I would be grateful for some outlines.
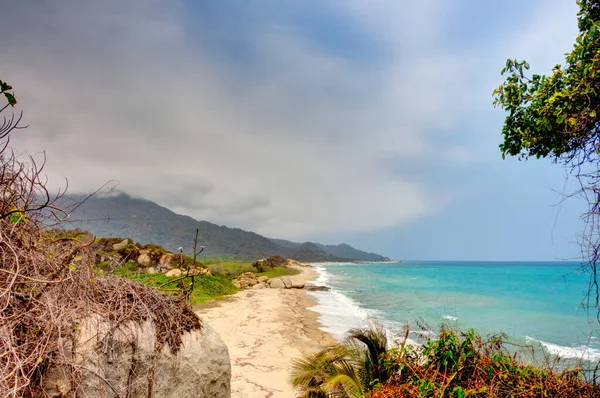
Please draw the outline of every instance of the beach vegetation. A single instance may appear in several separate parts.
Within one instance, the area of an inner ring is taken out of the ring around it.
[[[309,353],[300,358],[293,361],[291,384],[301,392],[304,397],[324,398],[329,397],[362,397],[375,386],[383,380],[387,380],[387,369],[383,365],[382,359],[387,350],[387,338],[385,330],[381,324],[375,323],[369,327],[362,329],[354,329],[350,331],[348,337],[343,343],[332,346],[315,353]]]
[[[548,365],[538,367],[519,361],[513,352],[505,348],[505,335],[497,335],[485,338],[472,331],[462,332],[442,328],[437,336],[432,336],[422,345],[408,344],[409,329],[405,330],[404,338],[394,349],[388,346],[385,331],[380,325],[375,324],[368,328],[350,331],[347,339],[343,342],[314,353],[307,354],[293,364],[291,383],[306,397],[365,397],[369,398],[462,397],[572,397],[577,398],[600,396],[600,388],[594,383],[587,381],[581,368],[556,370]]]

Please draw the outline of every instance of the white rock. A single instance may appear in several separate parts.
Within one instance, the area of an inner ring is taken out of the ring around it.
[[[281,278],[281,280],[285,286],[286,289],[288,289],[292,287],[292,281],[289,277],[285,276]]]
[[[145,266],[151,264],[151,259],[147,253],[143,253],[138,256],[137,261],[140,265]]]
[[[285,286],[281,279],[277,278],[278,279],[271,279],[270,283],[270,287],[273,288],[285,289]]]
[[[244,277],[239,279],[240,283],[243,286],[253,286],[257,284],[259,282],[255,279],[252,279]]]
[[[181,270],[176,268],[169,271],[165,274],[165,276],[170,277],[177,277],[182,275],[183,273]]]
[[[152,321],[146,321],[142,326],[132,323],[116,327],[98,317],[81,323],[81,331],[74,350],[65,352],[76,352],[75,363],[86,371],[78,372],[77,394],[90,398],[95,398],[119,396],[124,397],[146,397],[150,386],[153,392],[153,397],[195,398],[200,397],[230,398],[231,365],[227,348],[219,336],[208,324],[204,323],[202,329],[185,333],[181,336],[183,344],[177,353],[172,354],[168,346],[163,346],[157,355],[152,385],[149,384],[149,376],[155,353],[155,328]],[[47,371],[44,382],[49,397],[56,398],[74,395],[69,383],[71,372],[70,368],[53,367]],[[105,381],[111,382],[109,387]]]
[[[293,279],[292,278],[292,283],[291,287],[297,289],[302,289],[305,287],[305,283],[303,280]]]
[[[168,253],[162,255],[159,261],[159,267],[162,268],[168,268],[172,260],[173,256],[172,254]]]
[[[119,243],[111,245],[114,251],[119,251],[125,247],[128,243],[128,239],[125,239]]]

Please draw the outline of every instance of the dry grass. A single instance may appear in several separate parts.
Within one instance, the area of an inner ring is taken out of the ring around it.
[[[157,329],[155,349],[168,345],[173,353],[180,347],[182,332],[202,328],[201,322],[189,307],[157,293],[152,289],[135,282],[113,277],[95,278],[92,259],[88,249],[94,238],[86,235],[73,237],[56,231],[48,232],[47,227],[58,228],[67,213],[56,207],[45,186],[45,181],[42,177],[43,163],[39,167],[32,158],[22,159],[7,149],[8,134],[17,127],[19,119],[11,118],[0,124],[0,160],[0,397],[45,396],[38,385],[46,369],[56,364],[72,366],[74,375],[76,364],[70,363],[71,354],[62,352],[63,343],[75,338],[79,324],[87,317],[97,315],[107,318],[116,329],[130,322],[153,321]],[[71,384],[78,382],[74,376]]]

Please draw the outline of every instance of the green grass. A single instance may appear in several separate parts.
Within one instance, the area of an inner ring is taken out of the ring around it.
[[[128,277],[133,274],[137,273],[137,271],[139,268],[139,264],[135,262],[130,260],[122,266],[114,270],[114,274],[118,276],[124,277]]]
[[[258,276],[266,276],[270,278],[275,278],[285,276],[289,276],[296,275],[301,273],[301,271],[297,269],[288,267],[283,267],[279,266],[261,273],[257,273]]]
[[[224,262],[216,262],[212,263],[204,262],[200,265],[209,269],[213,275],[222,275],[234,278],[245,272],[253,272],[253,268],[251,263],[243,262],[228,261]]]
[[[196,265],[208,268],[212,275],[210,276],[204,275],[195,277],[195,285],[194,290],[190,297],[190,301],[191,305],[200,304],[209,300],[217,299],[237,292],[239,290],[232,284],[232,279],[237,277],[244,272],[253,272],[257,270],[252,267],[252,263],[237,261],[223,261],[212,259],[206,259]],[[114,275],[135,280],[148,286],[156,288],[163,285],[163,289],[180,289],[180,282],[168,283],[179,278],[170,278],[161,273],[151,274],[139,273],[139,265],[133,261],[129,261],[114,271]],[[286,267],[276,267],[262,273],[257,273],[258,276],[267,276],[272,278],[295,275],[301,273],[297,269]],[[177,291],[161,290],[161,293],[175,295]],[[185,263],[191,262],[191,259],[185,258]],[[190,280],[189,277],[185,282],[188,287]],[[98,269],[98,274],[105,273]]]
[[[209,300],[218,299],[235,293],[239,290],[233,284],[229,277],[222,275],[203,275],[194,277],[195,283],[194,290],[190,297],[190,305],[200,304]],[[156,288],[163,285],[163,289],[175,289],[179,288],[179,282],[168,283],[178,279],[177,277],[170,278],[162,274],[147,274],[125,273],[122,272],[120,276],[137,281],[145,285]],[[165,291],[164,294],[173,294],[173,292]],[[190,281],[190,277],[186,281],[186,286]]]

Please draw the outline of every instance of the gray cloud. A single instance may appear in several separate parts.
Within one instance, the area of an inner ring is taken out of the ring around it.
[[[320,234],[371,230],[398,225],[445,207],[450,199],[442,193],[433,194],[424,181],[410,180],[411,170],[401,173],[386,166],[390,158],[412,159],[419,168],[432,156],[431,148],[444,132],[452,130],[473,104],[469,97],[469,79],[481,65],[480,54],[437,52],[434,42],[443,29],[447,9],[438,1],[420,2],[415,10],[384,1],[366,8],[362,2],[331,2],[391,50],[389,60],[371,69],[357,62],[324,51],[293,29],[263,29],[250,38],[259,55],[265,78],[255,79],[230,67],[191,36],[184,2],[145,0],[126,2],[113,0],[100,2],[74,1],[17,2],[7,6],[10,17],[0,27],[0,34],[11,39],[3,50],[3,77],[14,85],[31,127],[13,140],[16,147],[48,151],[48,174],[55,183],[68,176],[72,191],[90,191],[112,179],[119,180],[119,189],[157,202],[195,218],[247,228],[269,235],[294,238]],[[472,161],[469,148],[456,144],[435,154],[437,164]],[[428,15],[427,24],[412,16]]]

